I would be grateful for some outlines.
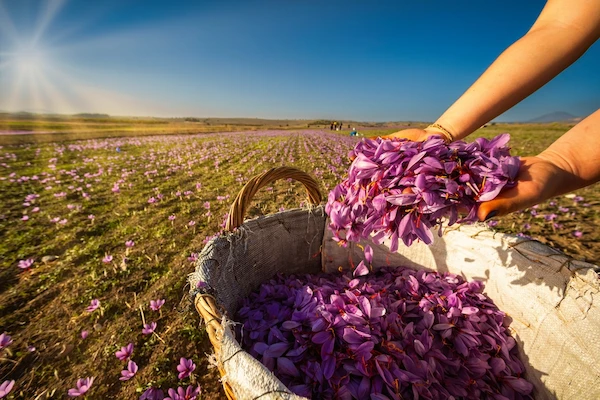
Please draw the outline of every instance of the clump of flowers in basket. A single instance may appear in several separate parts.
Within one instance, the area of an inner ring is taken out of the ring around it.
[[[503,325],[504,314],[482,293],[483,285],[479,282],[466,282],[458,275],[430,273],[403,268],[383,268],[375,273],[358,277],[348,274],[332,275],[278,276],[261,285],[260,289],[244,301],[238,320],[243,331],[242,346],[274,373],[291,391],[312,399],[395,399],[412,398],[435,399],[470,398],[520,399],[529,397],[533,386],[521,377],[525,369],[516,355],[515,341]]]
[[[480,138],[470,144],[460,140],[449,144],[435,136],[423,142],[415,142],[406,140],[362,139],[348,155],[353,159],[347,178],[329,194],[326,210],[331,219],[330,227],[334,233],[334,238],[343,245],[348,241],[357,241],[371,236],[377,244],[385,238],[390,238],[390,251],[396,251],[400,239],[409,247],[417,238],[428,244],[434,239],[430,229],[439,225],[441,234],[442,219],[447,218],[448,224],[474,222],[480,202],[491,200],[497,196],[502,189],[514,186],[520,163],[519,158],[511,156],[507,144],[510,138],[508,134],[501,134],[491,140]],[[466,216],[459,218],[460,210],[466,210]]]

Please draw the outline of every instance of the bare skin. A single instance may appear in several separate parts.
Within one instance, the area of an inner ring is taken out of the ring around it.
[[[455,140],[464,138],[483,125],[512,107],[548,82],[578,59],[600,36],[600,2],[593,0],[549,0],[531,29],[520,39],[503,52],[470,88],[435,121],[451,132]],[[482,204],[477,217],[482,221],[493,216],[499,216],[528,207],[558,195],[590,185],[600,180],[600,109],[567,132],[547,149],[535,157],[522,157],[517,185],[513,188],[503,191],[496,199]],[[384,137],[406,138],[411,140],[420,141],[434,135],[445,136],[442,131],[434,128],[403,130]]]

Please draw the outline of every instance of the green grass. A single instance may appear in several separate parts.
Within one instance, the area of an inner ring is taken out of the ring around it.
[[[236,134],[225,135],[213,134],[191,135],[177,129],[164,136],[147,136],[144,130],[121,131],[118,138],[99,139],[106,131],[34,135],[22,142],[11,136],[0,136],[0,290],[0,333],[7,331],[13,338],[13,355],[0,362],[0,376],[18,381],[11,398],[36,398],[57,389],[55,397],[63,397],[79,377],[96,376],[91,398],[133,398],[151,384],[177,385],[175,367],[180,357],[192,358],[198,365],[195,380],[204,386],[205,398],[223,398],[216,371],[210,367],[205,355],[212,350],[198,318],[186,299],[186,276],[194,269],[187,257],[202,250],[205,238],[217,232],[233,198],[249,178],[273,166],[294,165],[312,174],[320,183],[324,195],[341,180],[349,164],[346,156],[353,143],[346,132],[307,134],[282,131],[276,135]],[[562,198],[539,206],[538,214],[557,213],[560,229],[527,211],[498,220],[498,230],[532,235],[581,259],[599,262],[599,218],[600,192],[596,186],[578,192],[590,206],[574,204],[572,199]],[[497,125],[482,129],[474,134],[490,137],[502,132],[511,132],[513,150],[520,155],[536,154],[569,128],[563,125]],[[257,193],[247,216],[276,212],[281,207],[296,208],[305,196],[301,185],[280,181]],[[130,342],[135,343],[134,359],[140,367],[137,377],[125,383],[118,380],[123,364],[116,359],[114,351]],[[141,307],[146,320],[158,322],[157,336],[142,336]],[[149,310],[148,301],[162,297],[167,301],[160,313]],[[102,301],[102,312],[88,313],[83,311],[94,297]],[[19,271],[18,261],[33,257],[35,266],[29,271]],[[375,136],[391,132],[395,129],[364,131]],[[29,205],[24,205],[27,194],[40,195]],[[585,232],[580,240],[571,235],[575,229]],[[83,328],[91,333],[85,341],[79,336]],[[132,239],[136,245],[127,251],[124,242]],[[151,205],[148,200],[161,194],[163,199]],[[168,123],[154,125],[166,130],[175,126]],[[571,208],[568,214],[557,212],[559,206]],[[108,253],[114,257],[110,263],[101,261]],[[37,348],[32,356],[26,349],[31,344]],[[210,217],[203,203],[210,202]],[[119,184],[119,193],[112,192],[115,184]],[[48,256],[58,257],[45,262],[41,260]],[[67,219],[65,225],[51,221]],[[29,221],[21,220],[26,211]],[[217,199],[229,195],[227,201]],[[526,222],[532,227],[524,231]]]

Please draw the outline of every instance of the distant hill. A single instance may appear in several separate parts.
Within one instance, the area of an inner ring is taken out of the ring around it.
[[[567,112],[560,111],[556,111],[548,114],[543,115],[534,119],[527,121],[529,123],[540,123],[561,122],[576,122],[582,119],[578,117]]]

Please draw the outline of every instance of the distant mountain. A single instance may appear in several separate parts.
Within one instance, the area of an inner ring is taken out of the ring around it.
[[[561,122],[572,122],[576,121],[581,120],[581,118],[571,114],[567,112],[559,111],[549,113],[528,121],[526,122],[533,123],[540,123]]]

